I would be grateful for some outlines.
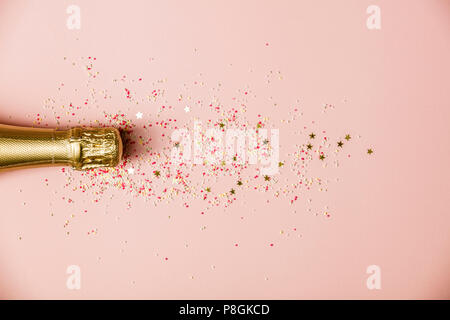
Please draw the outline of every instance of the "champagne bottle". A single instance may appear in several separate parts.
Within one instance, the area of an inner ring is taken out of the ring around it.
[[[9,169],[40,166],[63,165],[71,166],[75,169],[80,170],[84,170],[101,167],[110,167],[118,165],[121,159],[123,147],[119,131],[114,128],[85,128],[77,127],[66,130],[47,129],[35,128],[21,127],[6,125],[0,125],[0,171]]]

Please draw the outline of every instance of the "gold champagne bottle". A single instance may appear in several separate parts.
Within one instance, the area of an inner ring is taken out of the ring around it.
[[[82,128],[78,127],[67,130],[46,129],[11,126],[7,125],[0,125],[0,170],[38,166],[65,165],[69,165],[78,170],[83,170],[101,167],[110,167],[118,165],[121,159],[123,147],[119,131],[114,128]]]

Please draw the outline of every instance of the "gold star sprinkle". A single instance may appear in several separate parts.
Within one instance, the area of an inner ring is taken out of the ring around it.
[[[373,151],[370,147],[367,151],[367,154],[371,155],[373,152]]]
[[[346,134],[345,138],[348,142],[351,138],[350,134]]]
[[[337,146],[342,148],[344,143],[341,141],[340,140],[337,144]]]
[[[313,139],[317,136],[313,133],[312,133],[309,135],[310,139]]]
[[[266,175],[264,177],[265,182],[266,181],[270,181],[271,180],[270,176]]]
[[[320,160],[324,160],[325,159],[325,155],[321,154],[319,157]]]

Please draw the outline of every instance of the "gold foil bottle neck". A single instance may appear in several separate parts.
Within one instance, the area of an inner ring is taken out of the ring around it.
[[[82,170],[101,167],[113,167],[118,165],[122,157],[123,148],[119,131],[114,128],[100,128],[96,129],[92,128],[72,128],[71,133],[70,142],[72,146],[74,162],[72,164],[75,169]]]
[[[78,127],[67,130],[61,130],[18,127],[14,126],[0,125],[0,170],[5,169],[26,167],[33,166],[58,165],[69,165],[78,170],[84,170],[102,167],[110,167],[118,165],[122,159],[123,147],[120,132],[114,128],[82,128]]]

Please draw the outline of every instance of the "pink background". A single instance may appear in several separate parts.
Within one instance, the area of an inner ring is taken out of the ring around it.
[[[87,95],[86,74],[67,62],[95,56],[102,74],[95,86],[113,93],[121,91],[111,79],[141,77],[147,87],[164,78],[165,99],[174,105],[179,118],[187,117],[183,103],[177,104],[177,96],[184,84],[197,80],[210,84],[223,83],[222,99],[227,100],[239,89],[250,87],[255,98],[249,106],[249,117],[258,113],[275,117],[288,116],[288,108],[298,101],[306,120],[298,120],[299,128],[315,120],[335,138],[349,131],[356,137],[352,157],[343,162],[338,172],[324,173],[328,179],[341,178],[328,192],[313,194],[313,212],[305,200],[292,205],[285,199],[250,193],[225,210],[219,208],[200,216],[201,202],[186,209],[179,200],[157,206],[113,189],[99,204],[92,201],[93,195],[74,193],[64,187],[67,178],[58,168],[42,168],[0,173],[0,299],[148,298],[153,299],[279,298],[408,299],[450,298],[449,144],[450,96],[450,2],[446,0],[393,0],[241,1],[62,1],[0,0],[0,123],[33,126],[37,114],[45,113],[45,100],[81,102]],[[120,97],[84,110],[66,126],[103,118],[103,111],[114,113],[121,110],[136,122],[135,113],[143,111],[145,119],[151,119],[156,104],[127,104]],[[79,264],[82,274],[82,290],[66,289],[66,267]],[[68,30],[66,9],[71,3],[81,6],[81,30]],[[380,265],[382,290],[368,290],[366,268],[370,265]],[[381,8],[381,30],[368,30],[366,8],[373,3]],[[281,159],[300,140],[280,125]],[[313,213],[329,206],[331,220]],[[336,107],[325,115],[318,111],[325,102]],[[69,237],[62,225],[72,214]],[[267,84],[269,71],[283,76]],[[280,172],[280,180],[293,178],[288,170]],[[363,151],[372,146],[375,152],[371,157]],[[96,235],[86,235],[90,229],[99,229]],[[69,204],[61,198],[69,196],[74,202]],[[60,84],[80,91],[61,89]]]

